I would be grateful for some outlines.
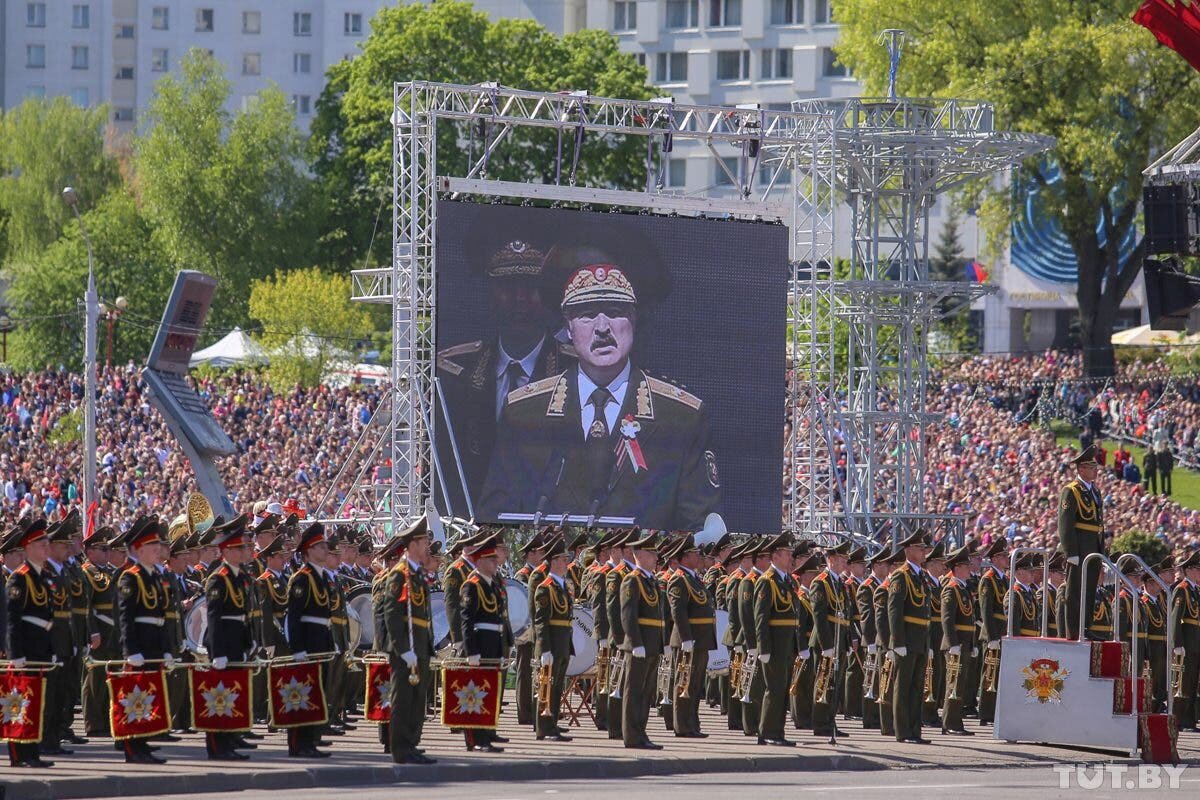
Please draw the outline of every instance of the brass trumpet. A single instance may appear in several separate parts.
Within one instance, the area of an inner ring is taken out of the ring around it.
[[[682,699],[690,698],[690,687],[691,673],[693,662],[693,652],[681,650],[677,659],[675,673],[675,680],[677,687],[677,696]]]
[[[553,666],[552,664],[544,664],[539,667],[536,691],[538,699],[538,717],[547,717],[551,716],[550,704],[551,700],[552,674]]]
[[[1172,654],[1170,669],[1172,697],[1177,700],[1186,699],[1183,690],[1183,681],[1185,654]]]
[[[743,666],[742,670],[743,676],[741,685],[742,689],[742,694],[739,698],[739,703],[748,704],[752,702],[751,691],[754,677],[758,668],[759,660],[755,657],[750,657],[748,653],[743,662]],[[749,664],[744,663],[748,660]]]
[[[946,658],[946,679],[949,689],[948,700],[956,701],[960,699],[958,695],[957,684],[961,669],[961,655],[948,652]]]
[[[878,698],[880,702],[889,702],[890,686],[895,666],[895,659],[882,656],[883,660],[879,673],[879,693]]]
[[[741,669],[744,658],[744,654],[735,650],[731,653],[730,660],[729,673],[730,695],[734,700],[741,697]]]
[[[828,703],[828,695],[833,676],[834,660],[833,656],[821,656],[815,676],[814,681],[814,704],[821,703]]]
[[[609,671],[610,682],[609,687],[609,698],[615,700],[620,700],[622,696],[621,692],[621,688],[628,664],[629,654],[625,651],[617,651],[612,658],[615,662],[611,667]]]
[[[923,701],[927,703],[937,702],[934,693],[934,659],[928,657],[924,674],[924,694]]]
[[[596,668],[596,689],[599,694],[603,695],[607,695],[609,691],[608,681],[611,655],[609,653],[609,648],[606,646],[598,649]]]
[[[998,676],[1000,664],[1000,651],[997,649],[987,649],[984,656],[983,667],[982,671],[984,690],[990,692],[997,692]]]
[[[863,682],[864,690],[864,699],[869,700],[877,700],[877,695],[875,686],[877,677],[879,673],[879,661],[882,656],[882,651],[877,649],[874,654],[868,654],[865,665]]]
[[[672,667],[671,662],[664,653],[659,662],[657,676],[658,700],[657,705],[671,705],[673,693],[672,690],[672,680],[674,676],[674,671]]]
[[[802,677],[804,672],[807,667],[807,660],[798,654],[794,660],[792,680],[789,685],[789,696],[793,697],[798,695],[800,690]]]

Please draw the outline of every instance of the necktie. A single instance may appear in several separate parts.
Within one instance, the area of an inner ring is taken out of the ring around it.
[[[608,439],[610,433],[605,413],[606,406],[611,395],[607,389],[598,387],[590,394],[589,403],[594,409],[594,418],[588,429],[587,435],[588,441]]]
[[[519,361],[511,360],[506,368],[508,387],[509,392],[522,387],[528,383],[528,377]]]

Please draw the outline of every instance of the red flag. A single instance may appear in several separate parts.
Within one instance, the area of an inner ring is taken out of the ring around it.
[[[206,732],[244,732],[252,729],[252,691],[251,670],[247,668],[233,668],[222,670],[193,668],[189,670],[189,681],[192,715],[192,728]]]
[[[42,726],[44,714],[46,680],[41,673],[25,673],[9,671],[0,674],[0,739],[16,743],[38,742],[42,737]]]
[[[1200,70],[1200,11],[1190,2],[1183,0],[1172,3],[1165,0],[1145,0],[1132,17],[1134,22],[1146,28],[1157,38],[1160,43],[1178,53],[1195,69]]]
[[[391,666],[386,662],[373,662],[367,661],[366,666],[365,718],[374,722],[389,722],[391,714],[390,696]]]
[[[272,725],[282,728],[324,724],[328,717],[321,679],[321,665],[316,661],[279,665],[273,665],[268,668],[268,683],[270,695],[269,710]]]
[[[452,728],[469,729],[497,729],[500,712],[500,698],[503,685],[501,671],[493,668],[445,668],[442,673],[443,682],[442,719],[443,724]]]
[[[162,669],[148,671],[114,673],[108,675],[107,680],[111,695],[110,720],[112,736],[115,740],[153,736],[169,732],[171,725],[164,674]]]

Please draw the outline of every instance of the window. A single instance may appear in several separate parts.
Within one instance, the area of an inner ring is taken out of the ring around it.
[[[613,30],[618,32],[635,31],[637,26],[636,18],[637,6],[635,0],[617,0],[613,5],[614,11],[613,26]]]
[[[674,188],[678,188],[686,185],[686,173],[687,159],[683,158],[673,158],[668,160],[668,165],[666,177],[666,186]]]
[[[830,5],[828,0],[814,0],[814,24],[825,24],[831,22]]]
[[[27,27],[45,27],[46,13],[46,4],[43,2],[31,2],[26,4],[26,23]]]
[[[687,53],[657,53],[656,78],[658,83],[678,83],[687,81]]]
[[[750,54],[748,50],[717,51],[717,80],[747,80],[749,75]]]
[[[169,58],[168,50],[164,48],[156,48],[152,50],[151,72],[166,72],[168,68]]]
[[[242,14],[242,30],[244,34],[261,34],[261,11],[244,11]]]
[[[739,177],[739,157],[735,156],[727,156],[720,159],[714,166],[715,172],[713,184],[720,186],[726,186],[733,185],[729,175],[730,173],[735,177]],[[722,169],[722,162],[726,169]]]
[[[793,75],[793,50],[781,48],[779,49],[764,49],[761,54],[762,62],[761,77],[766,80],[777,79],[790,79]]]
[[[292,98],[293,109],[300,115],[308,115],[310,112],[310,95],[293,95]]]
[[[768,186],[775,171],[779,165],[778,161],[773,163],[761,163],[759,169],[758,181],[760,188],[764,189]],[[791,170],[785,168],[776,176],[774,186],[778,187],[790,185],[791,179]]]
[[[76,29],[86,29],[90,27],[90,7],[86,4],[75,4],[72,8],[72,27]]]
[[[134,66],[119,66],[116,70],[115,79],[120,80],[134,80]]]
[[[43,85],[35,85],[27,88],[25,95],[26,98],[44,98],[46,93],[45,86]]]
[[[169,30],[169,9],[164,6],[155,6],[152,10],[151,28],[157,30]]]
[[[207,8],[198,8],[196,11],[196,23],[195,28],[196,32],[212,32],[214,27],[214,13],[213,9]]]
[[[261,53],[243,53],[242,74],[252,76],[261,74]]]
[[[114,110],[114,120],[118,122],[132,122],[134,117],[134,109],[130,107],[121,107]]]
[[[344,34],[350,36],[358,36],[362,34],[362,13],[344,13]]]
[[[735,27],[741,25],[741,0],[711,0],[709,25],[713,27]]]
[[[115,28],[115,39],[131,39],[135,38],[135,26],[131,25],[117,25]]]
[[[845,66],[837,62],[837,58],[835,52],[830,48],[822,48],[823,60],[823,75],[826,77],[846,77],[848,72]]]
[[[88,64],[89,58],[88,47],[84,46],[72,46],[71,51],[71,63],[72,69],[79,70],[84,70],[88,69]]]
[[[771,10],[770,21],[772,25],[788,25],[803,23],[803,0],[771,0]]]
[[[312,17],[311,13],[305,12],[297,12],[293,14],[293,31],[295,36],[311,36],[312,32]]]
[[[297,74],[309,74],[311,71],[311,53],[295,53],[293,57],[293,72]]]
[[[26,68],[45,68],[45,45],[27,45],[26,50]]]
[[[90,96],[88,88],[84,87],[76,87],[71,90],[70,95],[72,102],[79,106],[84,107],[89,106]]]
[[[667,0],[666,9],[666,28],[671,29],[685,29],[699,27],[699,0]]]

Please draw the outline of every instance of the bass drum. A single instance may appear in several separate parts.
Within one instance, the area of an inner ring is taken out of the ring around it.
[[[709,651],[707,671],[714,674],[727,674],[730,664],[730,655],[727,647],[722,643],[729,625],[729,615],[727,611],[719,609],[715,611],[717,648]]]
[[[348,652],[354,652],[360,648],[370,649],[374,640],[374,629],[373,606],[369,585],[361,584],[351,589],[346,595],[345,604],[348,621]]]
[[[505,579],[509,620],[514,639],[517,643],[521,643],[523,634],[527,635],[530,631],[529,598],[528,591],[525,585],[514,579]]]
[[[594,624],[593,615],[590,609],[577,606],[573,610],[572,639],[574,652],[567,666],[566,675],[572,677],[586,674],[594,669],[597,656],[597,643],[593,637],[594,631]]]
[[[430,598],[432,622],[432,639],[435,652],[440,651],[450,643],[450,626],[445,601],[445,594],[442,592],[430,593]]]
[[[194,599],[192,605],[184,614],[183,621],[184,639],[187,649],[199,653],[208,653],[203,643],[207,625],[207,616],[206,612],[207,600],[203,594]]]

